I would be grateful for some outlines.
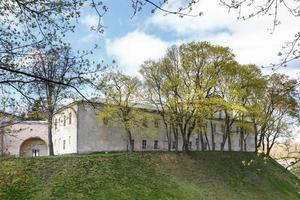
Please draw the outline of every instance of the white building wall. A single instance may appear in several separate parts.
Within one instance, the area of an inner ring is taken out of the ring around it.
[[[54,115],[53,122],[52,135],[52,139],[54,151],[55,156],[56,155],[77,153],[77,127],[78,121],[77,119],[78,107],[76,104],[72,104],[64,108]]]
[[[128,150],[128,145],[127,136],[121,123],[110,121],[105,125],[98,114],[103,110],[103,105],[100,104],[95,108],[86,103],[74,103],[71,110],[70,106],[61,110],[59,113],[55,115],[55,118],[60,119],[58,127],[54,132],[53,137],[55,154],[78,153],[109,151],[124,151]],[[154,123],[148,125],[147,131],[143,130],[133,130],[134,147],[136,151],[163,150],[168,150],[168,145],[164,125],[161,120],[159,123],[159,128],[155,127]],[[218,151],[221,149],[221,144],[223,140],[222,126],[225,122],[221,119],[217,119],[212,122],[216,125],[215,140],[216,146],[215,150]],[[233,124],[231,137],[232,149],[234,151],[240,151],[240,135],[236,131],[236,126]],[[247,137],[247,151],[255,151],[254,139],[254,135],[250,134]],[[192,150],[201,150],[201,145],[200,140],[198,145],[196,145],[196,139],[199,133],[194,132],[191,138]],[[68,124],[68,117],[66,126],[63,125],[63,116],[67,116],[72,111],[74,118],[71,124]],[[207,136],[210,144],[210,148],[212,149],[211,142],[211,127],[209,123],[207,125]],[[142,149],[142,141],[147,140],[147,145],[146,149]],[[154,141],[158,139],[158,149],[154,149]],[[182,140],[180,139],[178,147],[182,150]],[[63,150],[63,140],[66,140],[66,146]],[[223,150],[228,150],[227,141]],[[69,145],[68,138],[71,137],[71,141]],[[74,119],[77,115],[77,120]],[[203,141],[206,141],[205,136]],[[179,138],[181,137],[179,132]],[[206,148],[208,151],[208,146]]]
[[[48,146],[48,140],[47,129],[48,125],[47,122],[43,121],[24,121],[22,122],[16,122],[11,126],[6,128],[5,133],[3,137],[4,147],[4,154],[8,156],[9,155],[20,156],[20,148],[23,142],[29,139],[34,138],[38,138],[43,140]],[[44,152],[42,153],[48,155],[48,152]]]

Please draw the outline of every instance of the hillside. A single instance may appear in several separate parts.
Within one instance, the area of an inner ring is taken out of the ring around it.
[[[75,156],[48,157],[11,159],[0,162],[0,199],[34,199],[38,200],[43,199],[119,199],[197,199],[248,200],[267,200],[300,199],[300,180],[272,160],[267,160],[250,153],[237,153],[195,152],[188,154],[182,154],[155,152],[151,153],[137,153],[129,154],[123,153],[101,154],[95,154]]]

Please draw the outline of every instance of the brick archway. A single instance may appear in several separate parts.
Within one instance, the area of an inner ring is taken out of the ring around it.
[[[23,141],[23,142],[20,146],[20,151],[19,153],[20,157],[28,157],[43,156],[47,156],[48,154],[48,149],[47,145],[45,141],[38,137],[32,137],[34,138],[29,138]]]

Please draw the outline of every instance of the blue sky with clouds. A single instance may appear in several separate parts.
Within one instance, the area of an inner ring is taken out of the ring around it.
[[[272,17],[259,17],[246,21],[237,21],[237,13],[231,11],[229,14],[227,9],[219,5],[218,1],[203,0],[194,7],[194,13],[204,12],[202,17],[189,17],[181,18],[172,15],[164,16],[164,13],[158,12],[151,14],[149,5],[144,7],[142,11],[132,18],[133,10],[131,7],[131,1],[117,0],[105,0],[104,3],[109,9],[103,18],[102,23],[106,26],[104,34],[96,34],[88,28],[98,22],[96,13],[86,8],[78,22],[76,32],[68,37],[71,42],[74,49],[90,49],[97,43],[100,47],[93,56],[93,59],[99,60],[103,60],[109,65],[114,58],[121,70],[129,74],[137,75],[140,65],[147,59],[159,59],[170,45],[193,41],[210,41],[211,43],[230,47],[236,55],[237,60],[242,64],[251,63],[267,66],[271,63],[278,62],[278,53],[285,42],[292,39],[300,26],[300,21],[289,15],[284,9],[278,16],[282,23],[272,35],[268,29],[272,27]],[[299,60],[290,64],[289,69],[281,69],[279,71],[295,77],[300,70]],[[182,4],[181,0],[169,0],[169,4],[164,7],[168,9],[173,10]],[[263,70],[266,74],[272,70]]]

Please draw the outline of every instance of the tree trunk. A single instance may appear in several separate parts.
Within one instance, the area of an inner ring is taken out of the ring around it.
[[[4,156],[4,131],[1,127],[0,132],[0,161]]]
[[[201,131],[200,136],[201,149],[203,152],[206,148],[204,145],[204,141],[203,134]]]
[[[240,131],[240,150],[243,151],[244,149],[244,132],[242,128]]]
[[[257,127],[254,123],[255,140],[255,153],[259,152],[258,151],[258,134]]]
[[[211,139],[212,145],[211,143],[212,147],[212,151],[215,151],[215,141],[214,136],[215,130],[213,129],[213,125],[212,120],[210,120],[211,132]]]
[[[188,146],[188,139],[185,137],[183,137],[182,142],[183,140],[182,149],[183,152],[188,152],[189,151]]]
[[[174,137],[175,142],[174,140],[175,144],[175,151],[177,154],[178,150],[178,129],[179,128],[175,127],[174,123],[172,126]]]
[[[127,134],[128,138],[128,142],[129,150],[130,153],[134,151],[134,143],[133,143],[131,131],[128,129],[126,129]]]
[[[207,136],[207,133],[206,132],[204,133],[207,145],[209,152],[211,150],[209,140]]]
[[[48,141],[49,155],[52,156],[54,155],[53,143],[52,138],[52,128],[53,118],[53,114],[50,112],[48,116]]]
[[[228,151],[232,151],[231,142],[231,137],[229,133],[228,138]]]

